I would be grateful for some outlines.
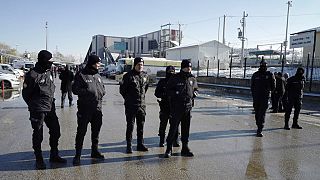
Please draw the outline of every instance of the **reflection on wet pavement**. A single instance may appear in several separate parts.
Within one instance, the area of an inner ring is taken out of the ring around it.
[[[266,179],[319,179],[320,175],[319,169],[320,165],[319,148],[320,146],[319,118],[313,115],[320,112],[313,109],[305,109],[300,117],[304,130],[283,131],[283,113],[267,114],[263,138],[255,138],[256,126],[252,112],[252,103],[250,97],[240,97],[224,94],[224,96],[203,93],[196,99],[192,115],[189,146],[196,156],[191,158],[180,157],[181,148],[173,148],[174,155],[169,159],[163,159],[164,148],[158,147],[159,141],[158,133],[159,123],[159,107],[154,96],[154,87],[150,87],[146,96],[147,112],[145,126],[144,141],[150,152],[136,152],[136,138],[133,142],[133,154],[126,154],[125,128],[126,124],[122,97],[119,93],[119,86],[113,81],[107,81],[106,86],[107,94],[103,100],[103,122],[99,142],[99,150],[107,158],[103,161],[96,161],[91,159],[91,138],[88,130],[84,143],[84,148],[82,154],[81,165],[76,167],[72,166],[72,159],[75,153],[74,145],[77,117],[76,119],[77,106],[67,107],[62,109],[58,105],[56,111],[59,118],[61,130],[61,137],[59,143],[60,155],[68,160],[67,165],[49,164],[49,142],[48,129],[44,127],[43,153],[48,169],[41,171],[34,170],[35,160],[31,144],[31,135],[32,131],[28,117],[28,109],[21,96],[14,98],[6,98],[17,92],[8,91],[5,100],[0,101],[0,179],[149,179]],[[59,80],[56,80],[56,104],[60,104]]]
[[[5,90],[1,92],[1,96],[0,101],[11,101],[19,98],[20,94],[20,90],[8,89],[9,90]]]
[[[246,173],[245,173],[248,178],[251,179],[267,179],[267,174],[264,165],[263,147],[262,140],[261,138],[255,138],[252,147],[252,151],[251,155],[249,159],[249,162],[247,166]]]

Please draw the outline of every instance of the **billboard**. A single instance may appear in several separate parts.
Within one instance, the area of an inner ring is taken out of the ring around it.
[[[314,45],[314,41],[315,31],[311,31],[313,32],[308,32],[296,34],[297,35],[290,36],[290,48],[298,48],[312,46]]]

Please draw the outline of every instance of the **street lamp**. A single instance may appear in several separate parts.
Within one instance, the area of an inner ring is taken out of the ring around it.
[[[48,30],[48,24],[47,20],[45,25],[46,33],[46,49],[47,51],[47,46],[48,36],[47,38]]]
[[[289,14],[289,10],[291,6],[292,8],[292,1],[288,1],[287,4],[288,4],[287,15],[286,30],[284,45],[284,56],[282,60],[282,73],[283,71],[284,64],[286,61],[286,51],[288,42],[287,41],[288,28]]]
[[[19,45],[17,43],[16,46],[16,50],[15,48],[17,54],[17,51],[18,53],[17,49]]]

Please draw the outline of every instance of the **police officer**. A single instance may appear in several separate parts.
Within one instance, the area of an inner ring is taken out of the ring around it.
[[[281,72],[277,72],[275,77],[276,81],[276,86],[274,92],[274,99],[272,101],[273,113],[277,113],[281,111],[282,109],[282,99],[285,92],[285,80],[282,76],[282,74]]]
[[[253,105],[255,113],[255,118],[257,127],[258,127],[256,135],[258,137],[263,137],[262,130],[264,126],[265,118],[266,111],[268,107],[268,101],[270,96],[270,92],[274,91],[275,87],[275,79],[273,75],[270,71],[267,71],[267,63],[266,63],[263,58],[260,63],[260,67],[257,72],[256,72],[252,75],[251,82],[251,89],[253,100]]]
[[[30,113],[30,119],[33,130],[32,141],[34,152],[36,159],[36,169],[45,169],[46,165],[43,159],[41,147],[41,144],[43,140],[43,124],[44,122],[49,129],[49,135],[50,133],[49,143],[51,148],[50,153],[50,162],[61,163],[66,163],[66,160],[60,157],[58,153],[58,143],[60,136],[60,127],[58,119],[55,110],[54,96],[55,86],[53,82],[53,77],[51,76],[50,69],[53,63],[49,61],[52,57],[52,55],[49,51],[43,50],[38,53],[38,61],[33,69],[28,72],[25,76],[22,93],[23,98],[28,105],[28,109]]]
[[[285,124],[284,129],[289,130],[290,130],[289,125],[289,121],[293,106],[295,108],[294,113],[292,128],[297,129],[302,129],[302,128],[298,123],[298,119],[302,104],[303,92],[305,80],[304,73],[304,69],[300,67],[297,70],[295,75],[289,78],[288,78],[286,86],[287,95],[288,99],[288,105],[286,109],[285,116]]]
[[[134,125],[135,119],[137,126],[137,151],[148,151],[148,148],[144,145],[143,136],[143,131],[145,119],[146,112],[145,97],[145,93],[147,92],[149,80],[148,76],[144,71],[143,73],[143,68],[144,62],[142,58],[136,57],[134,61],[133,69],[131,70],[123,76],[123,80],[120,86],[120,94],[123,96],[124,100],[126,120],[127,123],[126,134],[127,147],[126,152],[128,153],[132,153],[132,136]]]
[[[168,97],[166,91],[167,82],[172,75],[175,74],[175,67],[173,66],[167,66],[166,69],[166,77],[162,79],[159,81],[155,90],[155,95],[157,98],[161,98],[161,101],[158,100],[158,101],[160,108],[159,116],[160,120],[159,133],[160,138],[159,147],[164,147],[165,133],[169,118],[170,118],[170,107]],[[178,142],[178,136],[179,132],[177,131],[175,139],[173,143],[174,148],[175,147],[179,147],[180,146]]]
[[[286,89],[282,98],[282,104],[283,106],[281,111],[279,112],[285,112],[287,108],[288,104],[288,94]],[[283,77],[285,85],[284,85],[286,88],[287,80],[289,78],[289,74],[288,73],[284,73]]]
[[[61,85],[60,89],[62,94],[61,99],[61,108],[64,108],[64,104],[67,93],[68,94],[69,104],[69,106],[72,106],[73,97],[72,96],[72,82],[74,78],[74,75],[72,71],[70,71],[70,69],[69,65],[66,65],[65,69],[60,73],[59,78],[61,81]]]
[[[72,163],[75,165],[79,165],[84,138],[87,130],[88,123],[91,123],[91,140],[92,144],[91,149],[91,158],[94,158],[102,160],[105,158],[98,150],[99,135],[102,124],[102,99],[106,92],[105,91],[103,83],[99,74],[98,69],[100,65],[100,58],[95,55],[89,55],[87,63],[84,69],[80,71],[76,74],[72,88],[73,93],[78,96],[77,107],[78,105],[77,120],[77,124],[78,124],[76,137],[75,141],[75,145],[76,153]]]
[[[165,158],[169,158],[172,153],[172,149],[173,141],[175,140],[178,129],[179,124],[181,121],[181,137],[182,145],[181,156],[192,157],[193,155],[188,146],[191,116],[191,110],[193,106],[194,99],[198,93],[197,89],[198,89],[196,78],[191,74],[192,66],[190,60],[183,60],[181,63],[181,71],[170,78],[167,84],[167,94],[169,97],[171,118],[170,119],[170,126],[169,133],[167,139],[167,147],[166,151],[164,155]]]

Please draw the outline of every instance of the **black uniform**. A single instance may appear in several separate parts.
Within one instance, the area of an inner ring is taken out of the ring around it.
[[[298,72],[296,75],[289,78],[288,78],[286,86],[287,95],[288,99],[288,107],[286,108],[285,117],[285,127],[289,128],[288,127],[288,124],[292,110],[293,106],[295,108],[294,113],[292,128],[296,128],[301,129],[301,128],[298,124],[298,119],[302,104],[303,92],[305,80],[305,78],[302,73],[299,76]]]
[[[65,70],[64,70],[60,73],[59,78],[61,81],[61,85],[60,89],[62,93],[61,100],[61,106],[63,109],[64,105],[66,94],[68,94],[69,106],[73,105],[72,104],[73,99],[72,94],[72,82],[74,78],[74,76],[73,72],[69,70],[68,65]]]
[[[144,72],[138,72],[133,69],[127,73],[123,77],[123,81],[120,86],[120,94],[124,97],[125,112],[127,124],[126,135],[126,139],[128,146],[131,146],[132,138],[132,134],[134,126],[135,119],[136,119],[137,129],[137,142],[138,146],[143,145],[143,131],[146,113],[145,96],[146,91],[147,93],[149,80],[148,75]]]
[[[167,84],[167,93],[169,97],[170,105],[170,110],[171,114],[170,125],[169,133],[167,137],[167,150],[166,154],[171,150],[173,141],[175,140],[178,129],[179,124],[181,121],[181,133],[182,149],[181,153],[185,152],[189,153],[190,151],[188,148],[189,136],[191,116],[191,110],[193,106],[194,98],[197,93],[198,85],[195,77],[190,73],[180,71],[180,72],[172,76],[169,80]]]
[[[268,107],[268,101],[270,96],[270,92],[274,90],[275,88],[275,79],[273,75],[270,71],[265,71],[260,68],[259,69],[259,70],[253,74],[252,78],[251,79],[251,89],[253,100],[253,108],[254,106],[256,124],[258,128],[257,133],[257,135],[261,135],[262,130],[264,126],[265,118],[266,111]]]
[[[158,100],[158,101],[160,108],[159,116],[160,120],[159,132],[158,134],[160,137],[160,141],[159,145],[162,146],[163,146],[165,135],[166,128],[169,120],[170,118],[170,106],[168,97],[166,91],[167,83],[170,77],[171,76],[164,78],[159,81],[155,90],[155,95],[157,98],[161,98],[161,101]],[[177,141],[179,132],[177,131],[174,144],[177,146],[178,146],[178,142]]]
[[[273,112],[276,113],[280,111],[282,111],[282,106],[283,108],[282,102],[282,98],[285,92],[285,81],[283,77],[278,73],[276,77],[275,76],[276,82],[276,86],[274,92],[274,99],[272,101]]]
[[[61,135],[60,132],[60,128],[58,118],[55,111],[54,94],[55,90],[55,86],[53,82],[53,77],[51,76],[50,69],[52,63],[48,61],[52,56],[50,52],[43,50],[38,55],[38,61],[33,69],[28,72],[25,76],[22,93],[23,98],[28,105],[28,109],[30,113],[30,119],[33,130],[32,138],[32,142],[35,156],[36,156],[36,166],[38,169],[42,169],[46,168],[42,155],[41,144],[43,140],[43,123],[45,123],[49,129],[50,138],[49,139],[49,143],[51,148],[50,153],[50,162],[57,162],[64,163],[67,161],[58,156],[58,142]]]
[[[91,136],[92,146],[91,157],[104,158],[98,151],[98,147],[99,135],[102,124],[102,98],[106,93],[102,81],[101,77],[98,73],[98,70],[91,66],[96,62],[88,62],[87,66],[82,70],[76,74],[72,88],[73,93],[78,96],[77,105],[78,109],[77,116],[77,125],[78,123],[76,138],[76,142],[75,146],[76,150],[76,155],[74,159],[74,165],[78,164],[80,160],[81,152],[85,135],[86,135],[88,123],[91,123]],[[97,60],[99,63],[99,59],[97,56],[93,55]]]

